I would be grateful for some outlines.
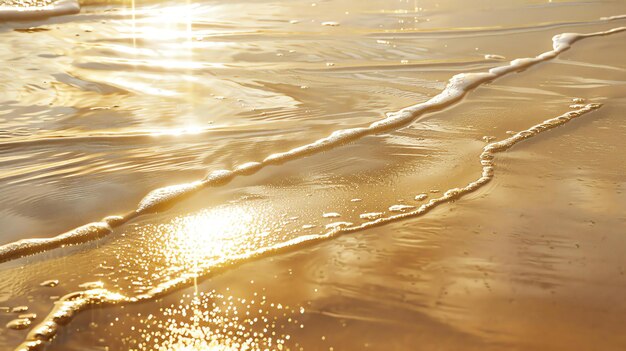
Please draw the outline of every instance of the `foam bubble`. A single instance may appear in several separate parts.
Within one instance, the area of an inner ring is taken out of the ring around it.
[[[507,59],[503,56],[494,54],[485,54],[484,57],[485,59],[490,60],[502,60]]]
[[[325,228],[328,229],[337,229],[343,227],[348,227],[353,225],[353,223],[349,222],[342,221],[340,222],[334,222],[326,225]]]
[[[416,195],[414,199],[417,201],[421,201],[427,198],[428,196],[427,194],[424,193]]]
[[[47,280],[41,283],[40,282],[40,286],[45,287],[55,287],[59,284],[59,280]]]
[[[17,306],[11,309],[12,314],[13,313],[20,313],[28,311],[29,307],[27,306]]]
[[[416,207],[410,205],[396,204],[398,205],[393,205],[389,207],[389,211],[394,212],[402,212]]]
[[[371,213],[366,213],[360,214],[360,218],[363,219],[371,220],[379,218],[383,216],[383,213],[381,212],[369,212]]]
[[[337,218],[342,216],[338,213],[334,212],[327,212],[329,213],[324,213],[322,216],[325,218]]]
[[[9,321],[6,325],[7,328],[15,330],[20,330],[28,328],[31,324],[32,323],[31,319],[27,318],[20,318]]]

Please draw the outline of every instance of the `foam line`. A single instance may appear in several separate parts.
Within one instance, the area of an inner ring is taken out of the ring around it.
[[[337,130],[330,135],[308,144],[297,147],[287,151],[270,155],[261,161],[245,163],[231,170],[215,170],[203,179],[190,183],[169,186],[154,190],[141,200],[135,211],[113,221],[105,220],[89,224],[80,228],[97,228],[90,233],[76,229],[49,239],[27,239],[0,246],[0,262],[11,260],[27,255],[48,250],[68,244],[77,244],[102,237],[100,226],[103,221],[112,229],[138,216],[163,210],[206,187],[220,186],[239,176],[252,174],[267,166],[279,164],[338,147],[366,136],[397,129],[417,121],[427,113],[439,111],[460,101],[470,91],[481,85],[511,73],[523,70],[556,57],[563,52],[570,49],[575,42],[585,38],[609,35],[626,31],[626,27],[618,27],[610,30],[585,34],[571,33],[563,33],[552,37],[553,49],[533,57],[516,59],[505,65],[495,67],[483,72],[457,74],[450,79],[445,89],[428,101],[407,107],[395,112],[388,113],[385,118],[364,127]]]
[[[299,249],[335,238],[344,234],[356,232],[407,218],[422,216],[438,206],[450,202],[479,189],[494,178],[494,155],[507,150],[517,143],[564,124],[574,119],[601,107],[601,105],[592,103],[554,118],[549,119],[516,134],[504,140],[486,145],[479,157],[482,168],[481,176],[463,187],[448,189],[441,197],[433,199],[412,211],[380,218],[357,225],[349,224],[338,226],[323,234],[304,235],[273,246],[259,249],[249,253],[224,258],[220,261],[204,261],[197,266],[194,273],[186,273],[156,286],[147,292],[137,296],[127,296],[101,288],[75,292],[61,298],[46,318],[31,330],[22,344],[17,347],[15,351],[29,351],[42,350],[58,333],[61,328],[72,320],[78,312],[98,306],[126,304],[142,302],[152,300],[196,283],[198,278],[206,278],[243,263],[257,259]]]

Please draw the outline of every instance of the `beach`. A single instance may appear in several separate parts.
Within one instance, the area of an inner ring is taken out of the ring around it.
[[[244,0],[171,2],[109,1],[20,4],[0,3],[0,156],[0,323],[0,350],[559,350],[625,350],[626,294],[626,120],[626,4],[619,1],[262,1]]]

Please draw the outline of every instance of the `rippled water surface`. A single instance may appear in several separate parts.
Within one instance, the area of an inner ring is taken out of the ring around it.
[[[0,1],[0,263],[0,327],[0,350],[42,350],[626,350],[626,257],[626,120],[626,4],[622,1],[353,1],[244,0],[228,1]]]

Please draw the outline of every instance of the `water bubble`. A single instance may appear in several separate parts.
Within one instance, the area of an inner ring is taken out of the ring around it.
[[[14,313],[20,313],[28,311],[29,307],[27,306],[17,306],[13,308],[12,308],[11,312]]]
[[[6,324],[6,327],[10,329],[16,330],[20,330],[28,328],[31,324],[32,322],[30,319],[26,318],[19,318],[11,321]]]
[[[415,208],[415,207],[410,205],[396,204],[398,205],[393,205],[389,207],[389,211],[394,212],[403,212],[409,209]]]
[[[429,196],[425,193],[421,193],[421,194],[416,195],[414,199],[417,201],[421,201],[427,198]]]
[[[40,282],[40,286],[45,287],[54,287],[58,285],[59,284],[59,280],[47,280],[41,283]]]
[[[364,213],[360,215],[360,217],[361,219],[372,220],[382,217],[383,213],[381,212],[371,212],[369,213]]]
[[[347,227],[348,227],[354,224],[350,222],[333,222],[335,223],[331,223],[325,226],[326,229],[331,229]]]

